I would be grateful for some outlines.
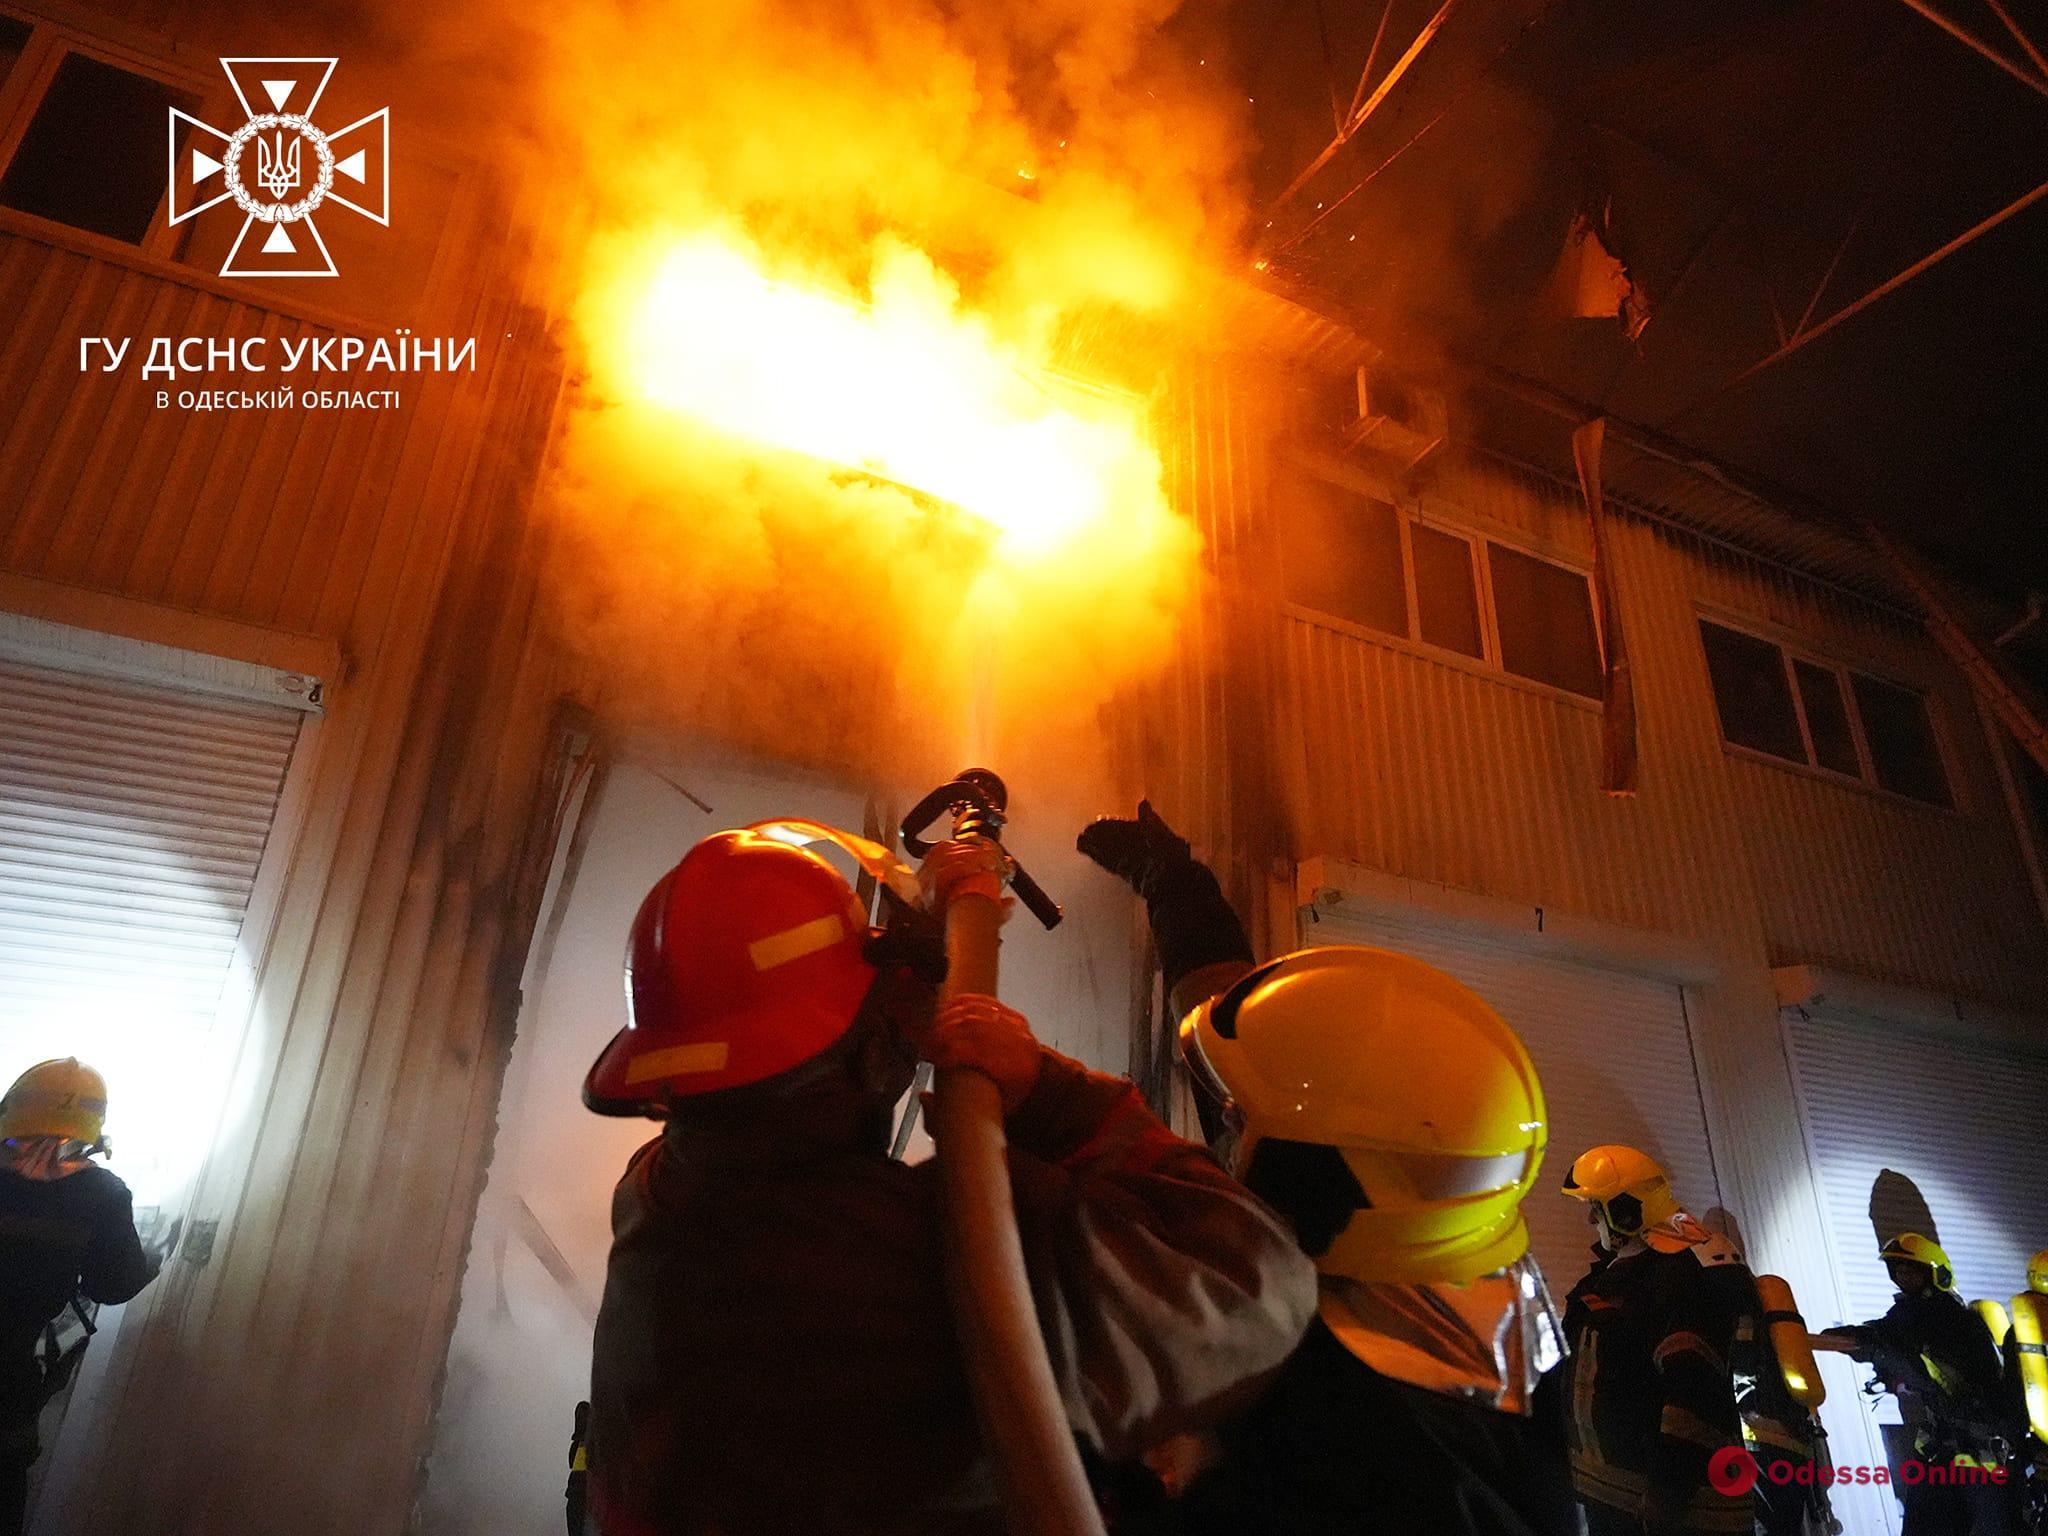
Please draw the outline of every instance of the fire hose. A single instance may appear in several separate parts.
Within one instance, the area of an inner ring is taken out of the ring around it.
[[[946,1282],[981,1434],[994,1459],[1007,1527],[1016,1536],[1101,1536],[1104,1530],[1061,1401],[1033,1301],[1011,1196],[1000,1094],[991,1078],[971,1070],[938,1071],[931,1117],[946,1228]],[[993,871],[955,888],[946,906],[947,994],[997,994],[1004,876]],[[923,798],[906,816],[901,828],[905,849],[920,858],[932,847],[923,835],[941,816],[950,814],[952,839],[1000,847],[1008,796],[1001,779],[985,769],[967,769]],[[1020,902],[1048,929],[1060,921],[1059,907],[1005,853],[1001,866]]]

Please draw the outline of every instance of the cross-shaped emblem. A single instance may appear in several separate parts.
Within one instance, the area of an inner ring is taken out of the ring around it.
[[[312,116],[338,61],[334,58],[222,58],[221,63],[247,120],[233,131],[222,131],[174,107],[168,111],[170,222],[175,226],[230,198],[246,217],[223,262],[220,275],[235,277],[336,276],[338,271],[312,219],[314,213],[330,201],[383,225],[389,224],[389,108],[381,109],[331,133],[316,126]],[[259,240],[250,239],[257,225],[264,226]]]

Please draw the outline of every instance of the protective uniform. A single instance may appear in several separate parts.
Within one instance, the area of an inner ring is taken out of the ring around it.
[[[1854,1343],[1853,1356],[1870,1364],[1885,1388],[1895,1394],[1913,1438],[1914,1456],[1929,1473],[1903,1486],[1904,1536],[2003,1536],[2016,1528],[2015,1487],[1949,1481],[1957,1468],[1970,1472],[2006,1465],[2013,1426],[2004,1401],[2003,1364],[1980,1319],[1956,1292],[1953,1266],[1938,1242],[1919,1234],[1905,1232],[1884,1243],[1879,1252],[1901,1290],[1884,1317],[1829,1333],[1846,1334]],[[1911,1284],[1906,1277],[1914,1272],[1925,1279]]]
[[[815,854],[748,832],[701,843],[651,895],[635,927],[630,956],[631,1025],[594,1067],[585,1094],[594,1107],[667,1116],[665,1132],[636,1153],[613,1198],[614,1243],[594,1347],[588,1495],[594,1527],[608,1536],[998,1532],[1002,1527],[957,1348],[942,1277],[936,1167],[886,1157],[889,1110],[912,1076],[900,1029],[930,1019],[933,984],[905,963],[926,954],[914,939],[872,934],[845,881]],[[1013,1189],[1024,1254],[1054,1370],[1075,1432],[1099,1455],[1123,1458],[1152,1437],[1202,1425],[1286,1357],[1313,1308],[1313,1275],[1278,1220],[1226,1176],[1206,1152],[1166,1132],[1125,1083],[1040,1048],[1035,1084],[1007,1117]]]
[[[2023,1512],[2023,1528],[2037,1532],[2048,1532],[2048,1248],[2034,1254],[2027,1269],[2027,1290],[2010,1299],[2011,1330],[2004,1343],[2009,1407],[2014,1417],[2015,1475],[2022,1479],[2017,1498]]]
[[[1284,1213],[1320,1272],[1318,1317],[1276,1381],[1197,1452],[1174,1454],[1203,1466],[1137,1529],[1239,1536],[1362,1532],[1558,1536],[1576,1529],[1556,1400],[1544,1387],[1562,1340],[1518,1207],[1542,1160],[1545,1120],[1539,1082],[1519,1039],[1482,1001],[1447,976],[1406,956],[1359,948],[1311,948],[1254,968],[1246,935],[1211,874],[1145,803],[1136,820],[1101,820],[1082,835],[1079,848],[1144,896],[1168,989],[1181,1020],[1181,1046],[1213,1136],[1246,1184]]]
[[[1756,1517],[1748,1496],[1720,1492],[1708,1481],[1709,1462],[1717,1451],[1745,1443],[1731,1360],[1745,1316],[1756,1317],[1754,1284],[1733,1245],[1683,1213],[1655,1161],[1631,1147],[1600,1147],[1581,1155],[1566,1177],[1564,1192],[1590,1204],[1601,1242],[1594,1266],[1567,1297],[1566,1327],[1571,1349],[1563,1384],[1570,1411],[1573,1480],[1594,1536],[1674,1532],[1751,1532]]]
[[[37,1347],[54,1321],[77,1296],[102,1305],[126,1302],[155,1276],[159,1261],[144,1250],[133,1223],[130,1192],[118,1176],[90,1160],[104,1150],[105,1085],[99,1074],[72,1058],[43,1062],[23,1073],[0,1102],[0,1536],[21,1531],[29,1470],[40,1451],[36,1422],[52,1385]]]

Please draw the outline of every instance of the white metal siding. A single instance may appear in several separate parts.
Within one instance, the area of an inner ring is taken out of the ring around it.
[[[1591,1237],[1583,1207],[1560,1193],[1565,1172],[1578,1153],[1593,1145],[1616,1142],[1640,1147],[1663,1162],[1683,1203],[1699,1214],[1721,1200],[1709,1143],[1681,991],[1670,982],[1503,949],[1464,936],[1370,919],[1326,917],[1302,927],[1306,943],[1363,943],[1404,952],[1437,966],[1478,992],[1514,1026],[1538,1066],[1550,1115],[1549,1151],[1536,1188],[1524,1204],[1534,1250],[1559,1298],[1588,1268]]]
[[[177,1111],[165,1092],[203,1057],[302,720],[296,709],[0,659],[0,1082],[38,1058],[76,1053],[109,1075],[117,1146],[146,1157],[147,1130]]]
[[[1982,1042],[1970,1042],[1878,1021],[1810,1016],[1794,1008],[1783,1015],[1808,1145],[1822,1199],[1835,1294],[1801,1298],[1811,1327],[1878,1316],[1895,1294],[1877,1254],[1879,1228],[1932,1228],[1955,1264],[1958,1287],[1966,1299],[2006,1298],[2023,1287],[2027,1257],[2048,1241],[2048,1121],[2041,1116],[2041,1090],[2048,1081],[2048,1054]],[[1898,1423],[1895,1400],[1884,1398],[1874,1420],[1855,1389],[1846,1389],[1832,1374],[1825,1416],[1838,1464],[1884,1458],[1876,1423]],[[1895,1507],[1877,1507],[1871,1513],[1895,1520]]]

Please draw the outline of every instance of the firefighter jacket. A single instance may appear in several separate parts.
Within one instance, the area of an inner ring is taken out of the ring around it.
[[[850,1088],[794,1095],[740,1124],[709,1127],[681,1115],[634,1157],[613,1199],[614,1246],[594,1343],[589,1495],[594,1525],[607,1536],[750,1536],[1001,1531],[944,1292],[935,1165],[896,1163],[880,1153],[870,1110]],[[1104,1459],[1127,1459],[1155,1440],[1212,1423],[1283,1362],[1315,1310],[1314,1271],[1277,1218],[1227,1176],[1207,1152],[1168,1133],[1126,1084],[1047,1051],[1038,1083],[1007,1121],[1017,1219],[1042,1327],[1070,1421],[1088,1449]]]
[[[1554,1371],[1538,1388],[1529,1415],[1511,1413],[1384,1376],[1356,1357],[1319,1318],[1271,1387],[1216,1435],[1218,1459],[1183,1495],[1135,1530],[1185,1536],[1341,1536],[1380,1531],[1410,1536],[1569,1536],[1578,1530]]]
[[[1574,1484],[1582,1501],[1640,1519],[1652,1532],[1751,1532],[1754,1514],[1747,1498],[1720,1494],[1707,1483],[1707,1464],[1717,1450],[1744,1443],[1730,1359],[1742,1319],[1754,1310],[1754,1283],[1724,1239],[1711,1236],[1671,1253],[1644,1245],[1598,1261],[1567,1297],[1566,1325],[1571,1351],[1563,1368]]]
[[[1557,1322],[1532,1259],[1470,1286],[1362,1285],[1339,1276],[1323,1277],[1323,1311],[1272,1386],[1216,1434],[1216,1462],[1138,1531],[1163,1530],[1178,1536],[1345,1536],[1370,1531],[1436,1536],[1565,1536],[1577,1529],[1556,1380]],[[1145,890],[1157,953],[1176,1009],[1182,1012],[1235,981],[1253,959],[1249,941],[1211,871],[1194,860],[1152,873]]]
[[[31,1426],[41,1403],[42,1370],[35,1350],[44,1330],[79,1293],[92,1302],[117,1304],[133,1298],[157,1273],[158,1261],[144,1250],[134,1226],[130,1190],[116,1174],[92,1163],[59,1178],[29,1178],[11,1168],[0,1167],[0,1423]]]

